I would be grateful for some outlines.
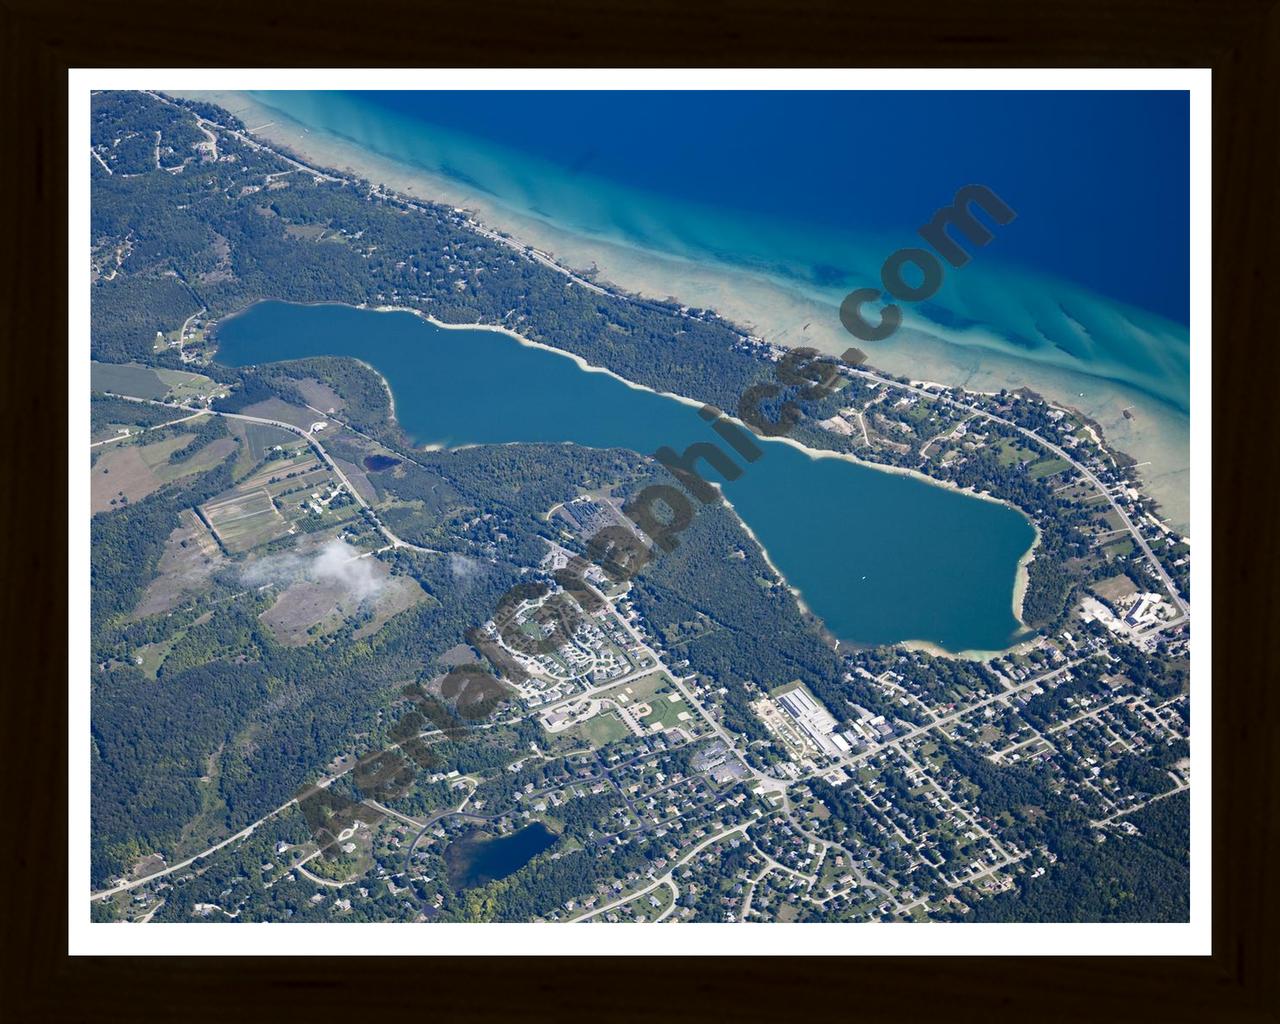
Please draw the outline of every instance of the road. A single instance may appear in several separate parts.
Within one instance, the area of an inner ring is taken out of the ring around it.
[[[990,696],[958,708],[945,715],[936,717],[922,725],[914,727],[884,743],[869,747],[860,753],[842,755],[838,760],[839,766],[850,768],[888,749],[899,748],[903,742],[923,735],[935,729],[955,721],[976,710],[997,702],[1005,702],[1018,693],[1036,686],[1080,664],[1083,659],[1076,659],[1049,671],[1002,690]],[[801,775],[801,780],[822,776],[830,772],[830,767]]]
[[[224,132],[233,137],[254,151],[269,153],[294,168],[308,173],[323,181],[346,184],[353,183],[348,179],[334,176],[312,167],[254,140],[245,132],[230,128],[207,119],[154,91],[142,90],[145,94],[156,100],[169,106],[176,107],[193,116],[201,129],[207,130],[213,128]]]
[[[90,151],[92,156],[101,166],[109,176],[113,176],[114,173],[98,153],[95,148],[91,146]]]
[[[662,885],[671,885],[675,890],[675,884],[672,876],[675,870],[709,846],[736,833],[740,833],[747,839],[746,826],[739,825],[729,828],[706,838],[699,842],[673,863],[669,870],[649,884],[602,907],[592,909],[572,919],[571,923],[578,923],[607,912],[641,897]]]
[[[176,425],[190,420],[205,414],[206,410],[200,410],[189,415],[148,427],[144,427],[95,442],[91,442],[89,448],[94,448],[123,440],[136,437],[146,432]],[[125,398],[125,396],[112,395],[111,397]]]
[[[925,393],[930,400],[951,406],[968,414],[966,421],[977,415],[1015,431],[1062,460],[1102,493],[1166,589],[1181,614],[1161,628],[1187,621],[1189,608],[1146,540],[1111,491],[1094,472],[1062,448],[1030,429],[990,412],[944,395]],[[549,710],[593,695],[657,671],[665,671],[683,697],[721,740],[740,758],[757,783],[766,789],[781,791],[785,795],[789,782],[765,774],[752,766],[738,749],[736,740],[697,699],[687,686],[687,681],[670,670],[659,655],[639,635],[625,618],[618,616],[619,621],[640,650],[653,659],[653,665],[545,706],[538,710]],[[430,553],[440,553],[402,540],[388,528],[311,431],[283,421],[239,413],[222,412],[184,405],[170,406],[192,413],[178,423],[208,412],[234,419],[272,426],[303,437],[324,464],[363,509],[370,513],[375,524],[392,548],[403,548]],[[1007,702],[1011,696],[1069,669],[1078,661],[1066,665],[937,718],[858,755],[852,755],[839,759],[846,766],[856,764],[890,747],[900,747],[904,742],[947,724],[977,709],[997,701]],[[478,234],[512,249],[594,292],[607,295],[612,293],[557,263],[550,257],[490,230],[472,220],[467,225]],[[310,174],[321,180],[350,184],[350,180],[329,175],[250,139],[246,134],[197,117],[201,130],[210,136],[216,151],[216,135],[210,128],[226,132],[251,148],[271,153],[296,170]],[[739,826],[706,838],[672,866],[672,870],[646,887],[578,918],[584,920],[609,911],[667,883],[677,892],[671,871],[712,843],[738,832],[749,838],[745,827]],[[146,883],[180,869],[236,840],[246,837],[260,824],[289,806],[289,801],[250,826],[195,857],[143,879],[122,884],[92,897],[99,899]],[[460,812],[470,798],[470,793],[456,811],[445,811],[424,823],[376,804],[378,809],[420,829],[406,853],[407,857],[428,827],[442,816]],[[864,369],[853,368],[850,372],[883,385],[921,395],[920,389]],[[382,193],[374,193],[419,211],[426,209],[402,196]],[[983,872],[989,873],[1018,859],[1001,850],[1005,862]],[[163,406],[164,403],[121,395],[116,397]],[[95,446],[125,439],[125,435],[91,444]],[[865,423],[860,414],[859,419],[864,439],[868,436]],[[789,870],[773,863],[769,869]],[[999,850],[999,846],[988,833],[986,837]],[[170,104],[165,98],[152,93],[156,99]],[[926,449],[944,435],[927,442]],[[808,778],[821,773],[813,772],[803,777]],[[928,775],[921,770],[923,777],[932,783]],[[186,333],[187,324],[183,324],[182,336]],[[974,827],[984,832],[974,819]],[[598,595],[611,606],[606,597]]]
[[[398,537],[381,521],[376,512],[355,487],[313,433],[286,421],[184,405],[178,405],[114,393],[107,393],[110,397],[168,408],[178,408],[196,415],[207,413],[233,419],[271,426],[291,432],[305,439],[326,467],[330,469],[359,505],[370,513],[378,529],[393,548],[404,548],[430,554],[441,554],[442,552],[410,543]]]
[[[933,399],[1008,426],[1051,451],[1078,471],[1102,492],[1140,548],[1177,607],[1185,616],[1190,611],[1148,544],[1111,493],[1093,473],[1062,449],[1033,431],[987,411],[966,405],[947,396],[929,394]],[[601,295],[614,295],[611,291],[584,278],[556,262],[547,255],[487,228],[472,219],[468,219],[467,226],[484,237],[507,247],[564,276],[583,287]],[[252,139],[245,132],[229,128],[195,114],[187,108],[182,108],[193,115],[201,130],[210,133],[213,128],[226,132],[254,150],[269,153],[296,169],[310,174],[319,180],[351,185],[352,180],[331,175]],[[851,373],[920,395],[920,389],[864,369],[850,368]],[[374,187],[371,192],[376,196],[397,202],[419,212],[427,212],[425,207],[405,196]],[[154,91],[146,91],[147,95],[169,106],[180,106]],[[396,546],[411,546],[397,540]]]
[[[933,400],[1001,424],[1014,430],[1047,449],[1070,465],[1089,481],[1103,494],[1149,562],[1183,616],[1189,615],[1189,608],[1145,539],[1137,529],[1109,490],[1095,474],[1063,449],[1031,430],[990,412],[932,392],[923,392],[917,387],[888,378],[868,370],[849,368],[853,374],[885,385],[928,397]]]
[[[191,314],[183,324],[179,332],[178,348],[180,357],[183,362],[188,362],[188,357],[184,350],[185,337],[192,322],[198,317],[203,315],[207,312],[207,308],[202,306],[196,313]],[[216,153],[216,143],[215,145],[215,155]]]
[[[626,618],[618,613],[612,602],[606,596],[583,579],[581,584],[608,606],[624,630],[638,647],[655,662],[651,668],[631,674],[635,676],[661,671],[666,673],[688,704],[695,709],[730,750],[734,751],[752,776],[768,790],[785,789],[787,785],[785,781],[768,775],[753,767],[737,747],[737,742],[707,710],[685,686],[686,681],[666,665],[662,657],[641,638]],[[614,680],[603,689],[615,686],[623,680]]]
[[[260,825],[286,809],[297,801],[291,799],[240,831],[190,858],[139,879],[119,884],[111,888],[91,894],[91,901],[97,901],[154,881],[189,866],[197,860],[207,856],[238,840],[246,838],[254,832]],[[320,784],[326,786],[333,780],[329,779]]]
[[[1103,819],[1091,821],[1093,826],[1101,826],[1142,809],[1154,803],[1190,789],[1190,783],[1178,782],[1175,787],[1163,793],[1157,795],[1143,802],[1116,812]]]

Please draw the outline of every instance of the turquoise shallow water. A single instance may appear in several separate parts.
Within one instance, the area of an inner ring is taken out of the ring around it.
[[[254,100],[324,135],[458,184],[509,209],[582,237],[758,274],[834,311],[852,288],[879,284],[880,263],[899,246],[921,244],[914,232],[965,183],[978,182],[993,188],[1019,215],[967,267],[949,271],[933,300],[906,308],[907,323],[976,356],[987,350],[1045,368],[1073,371],[1136,390],[1183,414],[1189,407],[1188,107],[1185,94],[1138,92],[782,92],[463,92],[449,93],[256,92]]]
[[[1017,562],[1034,541],[1032,525],[1017,511],[912,478],[830,458],[812,458],[785,443],[762,440],[763,457],[743,467],[738,480],[724,481],[708,469],[785,577],[836,636],[853,643],[875,644],[904,640],[930,641],[952,651],[1002,649],[1019,632],[1011,602]],[[302,306],[267,301],[223,322],[218,328],[219,360],[232,366],[321,355],[351,355],[374,365],[391,384],[399,422],[417,443],[573,442],[596,448],[623,447],[648,455],[665,445],[681,452],[692,443],[719,440],[693,406],[624,384],[608,374],[581,370],[573,360],[493,331],[440,329],[409,313],[383,313],[336,305]]]

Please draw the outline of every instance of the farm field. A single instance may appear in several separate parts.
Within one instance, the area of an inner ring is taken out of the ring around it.
[[[309,447],[299,445],[289,457],[270,460],[255,469],[233,489],[205,504],[200,511],[229,554],[240,554],[286,535],[301,532],[315,534],[343,525],[359,515],[359,505]]]
[[[239,491],[207,503],[201,507],[201,514],[223,546],[230,553],[241,553],[290,533],[290,525],[280,513],[270,495],[264,488],[245,492]]]
[[[206,376],[192,371],[158,368],[154,371],[167,389],[167,399],[183,403],[208,397],[223,397],[230,393],[228,388]]]
[[[320,411],[334,413],[341,412],[346,406],[345,401],[329,386],[314,378],[303,378],[297,382],[297,388],[309,405]]]
[[[133,614],[135,620],[170,610],[178,605],[183,596],[200,590],[213,572],[225,564],[226,560],[216,540],[193,510],[187,509],[179,513],[180,525],[171,532],[157,567],[158,575],[148,586]]]
[[[271,448],[278,446],[289,448],[305,444],[296,434],[281,428],[270,425],[231,420],[229,424],[233,431],[244,438],[249,456],[255,464],[263,459]]]
[[[176,463],[169,462],[169,455],[187,444],[196,436],[184,431],[145,445],[139,440],[122,441],[103,450],[91,468],[91,511],[98,512],[140,500],[167,483],[214,466],[234,450],[236,441],[228,437],[215,440],[186,459]],[[191,425],[198,425],[201,420],[191,420]]]
[[[317,413],[286,402],[275,397],[251,404],[240,411],[245,415],[292,424],[305,431],[321,418]]]
[[[96,392],[107,392],[157,401],[172,401],[182,403],[205,397],[225,396],[228,392],[227,388],[204,375],[191,371],[156,368],[130,363],[121,364],[101,363],[91,362],[91,389]]]
[[[114,364],[95,362],[91,362],[91,390],[101,392],[107,392],[160,401],[168,391],[168,387],[159,377],[154,368],[136,364]]]
[[[258,467],[271,449],[278,446],[290,451],[307,447],[306,442],[295,434],[282,428],[228,418],[226,422],[230,433],[241,441],[241,448],[234,469],[234,478],[239,480]]]
[[[163,483],[153,472],[142,455],[140,446],[124,444],[108,451],[100,457],[91,469],[91,510],[95,513],[105,511],[124,503],[137,502],[160,487]]]

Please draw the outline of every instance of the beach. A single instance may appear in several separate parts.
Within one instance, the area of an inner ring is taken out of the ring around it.
[[[1028,388],[1056,403],[1077,410],[1101,427],[1109,445],[1133,457],[1144,488],[1159,504],[1162,517],[1178,532],[1189,534],[1189,419],[1184,413],[1134,387],[1042,361],[1016,357],[995,338],[983,339],[980,327],[951,332],[908,316],[903,329],[881,343],[854,340],[841,326],[834,305],[792,281],[710,259],[695,259],[621,243],[616,239],[574,231],[524,210],[468,183],[385,157],[329,132],[314,130],[240,92],[182,93],[218,104],[241,118],[251,133],[266,143],[284,147],[310,163],[361,177],[406,195],[471,211],[479,222],[545,252],[567,267],[594,271],[595,279],[646,297],[675,298],[688,306],[712,309],[756,335],[779,345],[808,346],[836,356],[855,343],[867,353],[869,364],[888,373],[981,391]]]

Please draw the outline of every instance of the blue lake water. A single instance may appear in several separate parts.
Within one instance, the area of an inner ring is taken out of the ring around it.
[[[916,479],[832,458],[813,458],[785,443],[761,440],[762,458],[743,466],[738,480],[724,481],[706,467],[788,581],[837,637],[860,645],[909,640],[929,641],[952,651],[1003,649],[1020,630],[1011,605],[1017,563],[1034,541],[1034,529],[1018,511]],[[478,329],[443,330],[410,313],[385,313],[334,305],[305,306],[265,301],[218,326],[219,361],[236,366],[322,355],[355,356],[374,366],[391,384],[399,422],[416,443],[450,445],[516,442],[572,442],[596,448],[622,447],[647,455],[666,445],[682,453],[691,443],[720,440],[692,406],[628,385],[605,373],[585,371],[564,355],[523,345],[505,334]]]
[[[510,835],[492,838],[473,833],[454,842],[444,852],[450,884],[455,889],[468,889],[507,877],[553,844],[558,837],[541,822],[535,822]]]

